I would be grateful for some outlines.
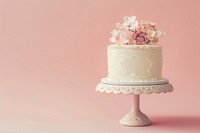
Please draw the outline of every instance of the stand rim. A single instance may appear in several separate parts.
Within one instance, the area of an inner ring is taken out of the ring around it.
[[[110,78],[104,77],[106,78],[102,78],[101,81],[102,83],[106,84],[115,85],[130,86],[134,86],[149,85],[155,85],[168,84],[169,82],[170,81],[166,78],[160,79],[161,80],[157,80],[153,81],[155,80],[151,81],[141,81],[143,82],[139,81],[128,81],[130,82],[126,81],[115,81],[108,79]]]
[[[132,94],[139,95],[144,93],[145,94],[150,94],[154,93],[157,94],[171,92],[173,91],[173,87],[170,83],[157,85],[141,85],[137,86],[133,85],[125,86],[120,85],[106,84],[101,82],[97,85],[96,90],[96,91],[101,92],[109,93],[120,94]]]

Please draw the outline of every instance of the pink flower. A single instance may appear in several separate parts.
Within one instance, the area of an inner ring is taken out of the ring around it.
[[[144,29],[147,29],[156,30],[156,24],[148,21],[145,21],[141,20],[141,24],[143,28],[144,26]]]
[[[138,31],[134,32],[132,37],[133,39],[134,40],[135,40],[137,44],[148,44],[149,43],[149,39],[147,37],[147,33],[146,33],[142,31]]]

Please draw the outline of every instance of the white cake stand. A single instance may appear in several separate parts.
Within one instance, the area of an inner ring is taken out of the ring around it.
[[[140,82],[114,82],[110,81],[106,78],[103,78],[96,88],[96,91],[109,93],[120,94],[133,94],[133,101],[131,111],[124,116],[120,121],[121,124],[127,126],[146,126],[151,124],[151,122],[149,118],[143,113],[140,110],[140,100],[139,98],[141,93],[150,94],[155,93],[157,94],[171,92],[173,91],[173,86],[169,83],[167,79],[160,80],[158,81]]]

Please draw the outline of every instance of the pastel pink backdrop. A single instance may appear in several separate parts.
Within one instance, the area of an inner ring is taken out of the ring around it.
[[[199,35],[200,23],[200,0],[195,0],[191,1],[187,0],[147,0],[53,0],[1,0],[0,3],[0,132],[9,133],[41,133],[61,133],[72,132],[77,133],[81,132],[88,133],[116,132],[114,133],[127,132],[189,132],[200,132],[200,52],[200,39]],[[107,45],[109,45],[110,32],[115,28],[115,23],[122,21],[123,16],[135,15],[140,19],[149,20],[157,23],[159,27],[166,31],[167,34],[160,39],[160,44],[164,47],[163,52],[164,59],[163,76],[169,78],[175,89],[173,93],[163,94],[141,95],[141,109],[145,113],[152,119],[154,125],[142,128],[130,128],[119,125],[118,121],[123,115],[129,111],[131,103],[131,95],[119,95],[99,93],[95,92],[96,85],[102,77],[107,76],[106,51]]]

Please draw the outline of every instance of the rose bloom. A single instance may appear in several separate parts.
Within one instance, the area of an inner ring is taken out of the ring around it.
[[[136,42],[138,44],[148,44],[149,43],[149,39],[147,37],[147,33],[146,33],[142,31],[138,31],[134,32],[132,37]]]

